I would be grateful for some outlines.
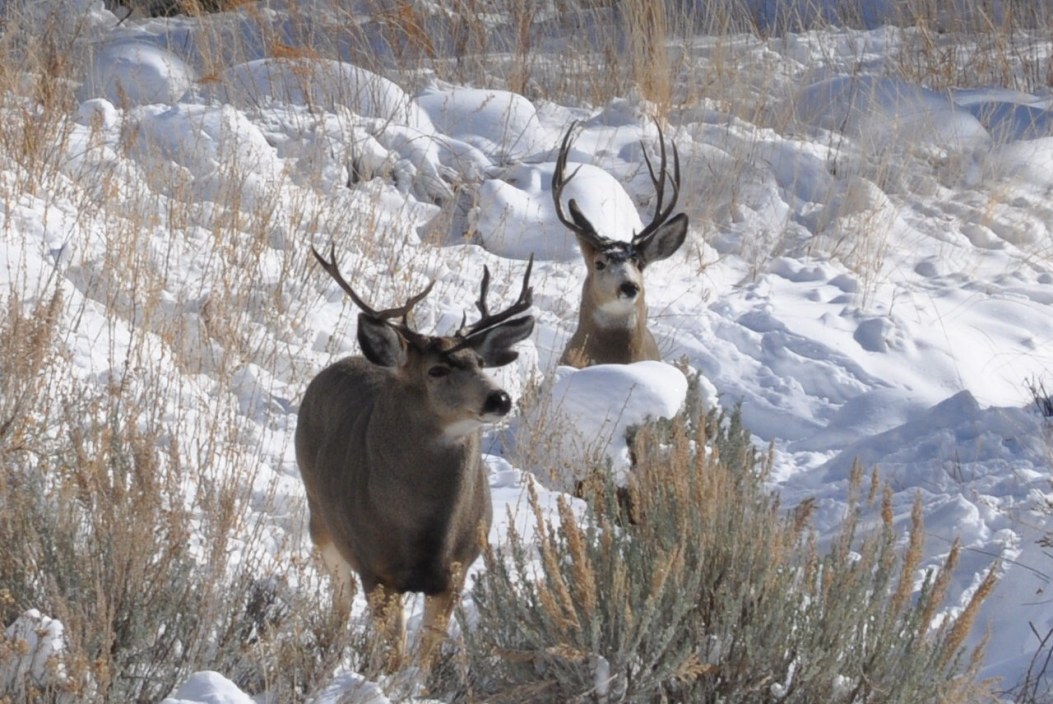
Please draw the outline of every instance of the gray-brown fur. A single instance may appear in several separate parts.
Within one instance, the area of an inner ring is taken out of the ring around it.
[[[332,258],[328,263],[315,252],[322,264],[363,310],[359,318],[358,339],[365,355],[345,358],[324,369],[309,384],[300,407],[295,440],[297,459],[308,497],[310,535],[328,565],[345,600],[351,596],[350,573],[357,573],[386,638],[392,641],[385,666],[391,669],[401,664],[404,634],[399,594],[420,591],[427,596],[422,652],[425,665],[444,634],[451,607],[462,586],[464,571],[477,558],[490,525],[492,511],[488,480],[480,455],[480,427],[509,413],[512,399],[484,372],[484,367],[505,364],[516,358],[511,346],[531,334],[533,317],[515,317],[530,307],[529,265],[519,301],[506,311],[492,316],[486,310],[487,271],[479,305],[484,319],[447,337],[424,336],[411,330],[403,320],[420,295],[398,309],[376,311],[366,306],[341,277]]]
[[[478,432],[469,432],[457,438],[447,438],[439,421],[430,414],[427,395],[417,385],[418,379],[404,379],[398,371],[374,365],[363,357],[350,357],[325,369],[311,382],[302,402],[296,437],[297,456],[309,500],[311,538],[318,544],[332,541],[360,579],[366,594],[382,583],[398,592],[422,592],[430,596],[450,589],[450,566],[455,563],[467,566],[479,556],[478,531],[489,529],[491,514],[489,487],[480,457]],[[470,367],[455,376],[470,377],[476,368]],[[391,437],[377,437],[386,431]]]

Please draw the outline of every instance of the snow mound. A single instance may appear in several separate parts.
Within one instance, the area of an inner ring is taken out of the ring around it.
[[[989,162],[995,173],[1002,173],[1043,192],[1053,186],[1053,135],[1041,138],[1009,142],[992,151]],[[1043,222],[1045,226],[1039,236],[1043,238],[1048,236],[1049,226]]]
[[[118,106],[138,106],[158,103],[167,104],[178,102],[194,84],[197,75],[189,65],[173,53],[161,47],[138,41],[119,40],[111,43],[106,43],[96,49],[90,61],[84,81],[77,93],[78,100],[83,101],[93,98],[104,98]]]
[[[139,163],[146,178],[157,192],[168,193],[177,185],[187,184],[192,188],[196,199],[214,200],[220,197],[225,186],[238,189],[246,196],[262,196],[270,192],[281,180],[281,162],[261,131],[241,112],[228,105],[217,106],[189,105],[170,106],[154,105],[136,108],[128,114],[124,127],[130,155]]]
[[[10,655],[0,662],[0,691],[29,699],[27,684],[45,691],[54,688],[57,692],[63,692],[68,676],[63,660],[66,652],[64,625],[59,621],[44,615],[36,609],[30,609],[21,614],[5,631],[3,652]],[[75,699],[73,694],[59,694],[56,701],[72,703]]]
[[[390,700],[385,696],[378,685],[353,672],[347,672],[334,676],[330,682],[319,692],[308,700],[308,704],[338,704],[342,702],[354,702],[354,704],[390,704]]]
[[[945,148],[964,151],[989,142],[991,136],[975,116],[955,105],[950,98],[934,91],[896,79],[869,75],[857,76],[836,76],[805,87],[794,96],[794,111],[797,119],[815,127],[840,132],[869,141],[873,145],[903,143],[926,143]]]
[[[200,671],[192,675],[169,697],[162,700],[161,704],[255,704],[255,699],[241,691],[234,683],[216,671]]]
[[[1053,112],[1043,107],[1017,103],[992,101],[974,103],[964,106],[991,134],[996,142],[1037,139],[1053,135]]]
[[[684,405],[688,387],[687,379],[679,369],[663,362],[647,361],[626,365],[599,365],[581,369],[559,366],[553,374],[550,387],[543,395],[542,400],[525,414],[526,429],[541,429],[541,434],[526,440],[536,444],[542,436],[550,445],[551,458],[544,463],[550,470],[538,469],[541,481],[551,488],[572,490],[589,462],[608,461],[618,484],[625,484],[631,465],[630,450],[626,437],[627,431],[646,422],[674,416]]]
[[[445,135],[469,144],[487,154],[497,163],[505,163],[551,147],[555,138],[550,130],[543,128],[534,105],[525,97],[508,91],[449,86],[442,88],[430,87],[416,97],[416,101],[429,117],[438,130]]]
[[[877,466],[885,478],[897,483],[923,483],[931,489],[953,490],[961,481],[960,472],[967,471],[972,484],[979,487],[981,475],[999,482],[1012,475],[1011,466],[1025,456],[1038,463],[1047,455],[1048,447],[1032,413],[1022,408],[982,408],[970,391],[962,391],[902,424],[849,445],[826,465],[826,481],[846,480],[855,459],[867,467]]]
[[[551,185],[555,162],[540,165],[521,164],[506,171],[501,179],[490,179],[480,185],[476,199],[478,203],[474,219],[475,230],[487,250],[504,257],[524,259],[533,254],[537,259],[566,261],[578,256],[575,236],[555,216]],[[618,240],[628,240],[643,227],[634,202],[620,182],[604,169],[588,164],[567,163],[568,174],[578,169],[563,191],[563,203],[573,198],[601,235]]]
[[[231,67],[223,75],[222,90],[227,101],[242,107],[263,107],[273,104],[301,106],[333,113],[342,107],[360,115],[387,120],[430,134],[434,134],[434,126],[426,113],[394,82],[365,69],[347,63],[333,60],[281,59],[259,59]]]
[[[996,142],[1034,139],[1053,135],[1053,113],[1050,109],[1049,97],[1040,98],[1034,95],[1015,90],[994,88],[978,89],[954,89],[951,94],[955,104],[972,113],[988,131]]]

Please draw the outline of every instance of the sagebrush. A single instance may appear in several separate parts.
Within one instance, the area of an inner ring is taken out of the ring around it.
[[[766,460],[742,449],[751,443],[735,412],[724,422],[701,423],[695,432],[682,419],[660,434],[637,433],[638,462],[631,489],[639,519],[634,526],[619,525],[615,487],[599,493],[583,523],[564,501],[557,517],[544,516],[535,499],[536,545],[511,532],[505,546],[491,549],[472,595],[480,616],[466,637],[474,690],[480,701],[777,702],[975,702],[988,700],[988,690],[975,679],[981,651],[962,647],[976,609],[994,583],[990,575],[962,615],[936,624],[957,550],[942,568],[926,575],[920,594],[912,594],[923,534],[920,508],[916,508],[905,547],[893,527],[890,492],[882,492],[875,479],[865,496],[863,470],[856,468],[852,505],[839,538],[822,550],[809,526],[809,503],[787,511],[765,486]],[[876,508],[883,517],[874,532],[861,530],[861,515]]]

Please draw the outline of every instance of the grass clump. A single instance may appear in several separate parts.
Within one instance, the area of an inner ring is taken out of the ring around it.
[[[534,495],[535,543],[511,531],[506,546],[486,552],[486,567],[472,593],[480,617],[466,639],[470,672],[480,673],[472,685],[481,700],[499,702],[547,701],[838,702],[984,702],[988,692],[975,679],[981,650],[966,652],[963,644],[980,603],[994,585],[990,574],[957,618],[939,618],[958,550],[954,549],[943,568],[925,573],[920,591],[914,592],[924,535],[919,504],[915,506],[905,547],[895,529],[890,495],[874,478],[867,492],[861,467],[855,473],[849,511],[839,536],[823,550],[809,527],[810,503],[787,512],[765,487],[768,462],[746,451],[721,452],[719,447],[741,448],[749,436],[735,412],[724,424],[701,423],[697,432],[681,421],[659,442],[640,433],[633,491],[640,521],[628,528],[617,525],[618,508],[612,486],[605,505],[594,505],[583,522],[564,500],[554,518],[544,516]],[[872,509],[881,513],[877,531],[863,531],[863,516]]]
[[[0,307],[0,542],[0,614],[6,634],[0,630],[0,702],[68,703],[155,702],[167,696],[194,671],[220,670],[247,693],[269,692],[278,701],[297,701],[319,688],[341,664],[357,665],[347,654],[364,651],[361,628],[351,628],[330,611],[328,589],[306,558],[296,559],[296,546],[275,546],[271,526],[254,511],[275,500],[265,483],[255,483],[249,459],[223,435],[191,444],[170,421],[173,411],[185,422],[196,415],[191,407],[169,404],[164,380],[149,381],[146,372],[119,377],[103,387],[69,378],[69,352],[63,343],[69,313],[65,297],[57,292],[33,302],[11,293]],[[220,429],[238,423],[218,404],[211,409]]]
[[[1042,418],[1048,420],[1053,418],[1053,396],[1047,388],[1044,381],[1040,378],[1035,377],[1025,380],[1025,385],[1030,395],[1035,409]]]

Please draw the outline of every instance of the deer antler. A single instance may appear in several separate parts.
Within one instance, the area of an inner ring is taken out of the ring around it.
[[[401,328],[407,332],[412,332],[406,325],[406,318],[415,305],[425,298],[430,292],[435,284],[434,280],[421,292],[413,296],[401,306],[378,311],[366,303],[353,289],[340,272],[335,259],[335,245],[331,245],[330,257],[327,261],[312,245],[312,252],[323,268],[340,286],[351,298],[356,305],[364,314],[377,320],[388,320],[401,317],[402,321]]]
[[[656,203],[655,212],[651,222],[638,234],[634,236],[632,241],[634,245],[638,245],[650,238],[659,227],[668,219],[674,208],[678,199],[680,184],[680,166],[678,153],[675,142],[672,143],[673,161],[673,174],[670,180],[672,187],[672,197],[667,206],[663,207],[664,193],[664,188],[668,175],[666,170],[667,164],[665,141],[660,124],[656,119],[655,123],[658,130],[660,149],[660,164],[657,176],[645,149],[643,149],[643,155],[651,179],[656,191]]]
[[[578,123],[576,121],[571,123],[562,141],[552,178],[551,187],[557,218],[568,228],[575,232],[581,232],[581,228],[572,220],[566,217],[562,209],[561,198],[564,187],[580,170],[580,164],[569,177],[564,177],[569,149],[573,134]]]
[[[551,186],[556,215],[560,222],[578,236],[589,242],[599,250],[608,240],[597,233],[595,229],[579,208],[575,200],[571,199],[568,204],[571,215],[569,219],[563,211],[562,204],[562,193],[564,188],[574,177],[580,169],[580,164],[569,176],[565,176],[566,164],[572,138],[578,123],[574,120],[568,129],[562,141],[552,179]]]
[[[499,313],[491,314],[488,307],[487,299],[490,280],[490,273],[488,267],[484,266],[484,272],[480,287],[480,296],[476,306],[482,317],[470,326],[465,326],[462,318],[462,325],[455,335],[461,341],[456,348],[464,347],[473,336],[496,326],[529,309],[532,304],[532,288],[529,284],[534,258],[531,253],[524,276],[520,293],[515,303]]]

